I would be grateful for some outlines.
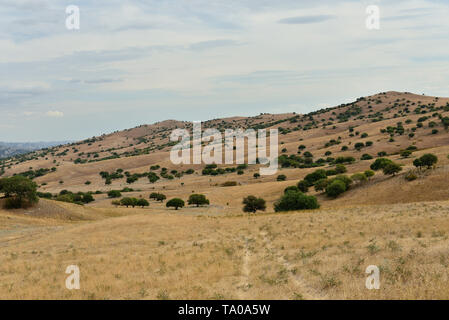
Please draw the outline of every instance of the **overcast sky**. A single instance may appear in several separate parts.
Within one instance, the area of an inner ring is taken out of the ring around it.
[[[358,97],[390,90],[404,91],[449,97],[449,0],[378,1],[294,0],[137,0],[70,1],[60,0],[0,0],[0,141],[76,140],[167,119],[199,120],[238,115],[247,116],[261,113],[306,112],[351,101]],[[381,11],[380,30],[368,30],[365,25],[367,5],[378,5]],[[65,10],[67,5],[77,5],[80,10],[80,30],[67,30],[65,21],[67,16]]]

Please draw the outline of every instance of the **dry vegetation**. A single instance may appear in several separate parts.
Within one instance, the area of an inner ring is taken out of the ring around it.
[[[311,190],[321,204],[320,210],[283,213],[273,213],[273,204],[288,186],[294,185],[317,168],[281,168],[278,173],[286,175],[286,181],[276,181],[276,175],[254,178],[259,166],[251,166],[240,175],[235,172],[217,176],[201,175],[204,165],[176,166],[169,162],[168,135],[174,127],[189,127],[187,122],[168,121],[106,135],[82,142],[7,160],[0,164],[6,176],[34,169],[55,167],[57,169],[34,179],[39,185],[39,191],[57,193],[64,189],[83,192],[99,190],[104,193],[94,195],[95,201],[84,206],[43,199],[33,208],[7,211],[0,208],[0,298],[24,299],[350,299],[449,299],[449,233],[449,135],[432,111],[417,115],[413,110],[420,105],[447,106],[449,100],[403,93],[389,92],[356,101],[361,111],[347,121],[339,122],[336,116],[354,105],[328,110],[314,116],[315,126],[308,130],[302,130],[310,121],[308,116],[300,116],[298,122],[290,121],[296,114],[273,115],[265,114],[251,118],[216,119],[205,123],[203,127],[246,127],[274,123],[266,128],[282,127],[286,133],[279,136],[279,150],[286,148],[286,155],[296,154],[301,143],[317,158],[326,158],[325,151],[332,151],[332,157],[353,156],[357,161],[347,166],[349,175],[367,170],[380,151],[386,151],[389,158],[403,165],[402,173],[392,178],[379,172],[367,182],[355,186],[335,200]],[[130,187],[135,190],[121,196],[149,199],[151,192],[162,192],[169,198],[179,197],[185,200],[193,193],[205,194],[211,205],[198,208],[190,205],[177,212],[152,199],[149,208],[115,208],[105,192]],[[192,168],[196,173],[172,179],[163,178],[152,184],[144,177],[129,185],[123,178],[106,185],[98,172],[121,169],[135,173],[148,172],[149,166],[156,165],[181,171]],[[403,176],[413,168],[413,160],[426,153],[434,153],[439,159],[436,169],[422,172],[415,181],[406,181]],[[252,194],[267,200],[267,213],[251,215],[242,213],[242,198]],[[66,266],[79,265],[81,273],[81,290],[65,289]],[[380,290],[366,290],[365,285],[367,265],[378,265],[382,282]],[[405,133],[391,137],[379,130],[402,121]],[[76,159],[100,159],[113,156],[114,151],[120,154],[119,158],[75,164]],[[400,157],[399,152],[411,145],[418,148],[409,158]],[[374,144],[359,151],[354,150],[354,143],[369,140]],[[430,118],[410,136],[422,116]],[[373,122],[370,116],[382,112],[383,120]],[[373,155],[373,160],[359,160],[364,152]],[[326,143],[339,137],[341,143],[325,147]],[[236,181],[236,186],[222,187],[226,181]],[[449,111],[439,108],[437,113],[448,117]],[[427,126],[432,121],[437,122],[436,128]],[[347,151],[340,151],[343,145],[349,146]],[[326,164],[321,168],[330,169],[333,165]],[[361,138],[361,133],[368,133],[368,138]],[[439,129],[437,135],[430,132],[435,128]],[[352,137],[349,127],[355,128]],[[408,107],[409,113],[401,112]]]

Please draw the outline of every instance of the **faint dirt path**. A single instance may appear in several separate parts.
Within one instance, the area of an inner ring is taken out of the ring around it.
[[[264,242],[267,249],[274,254],[280,264],[282,264],[289,272],[289,278],[291,278],[293,282],[298,289],[303,298],[307,300],[323,300],[328,299],[326,295],[312,287],[298,272],[293,273],[294,268],[274,247],[266,231],[261,231],[260,234]]]

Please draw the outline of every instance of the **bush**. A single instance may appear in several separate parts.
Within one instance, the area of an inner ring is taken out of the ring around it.
[[[375,173],[375,172],[371,170],[366,170],[364,173],[367,178],[369,179],[376,174]]]
[[[137,200],[136,203],[137,206],[141,206],[143,208],[147,206],[149,206],[149,202],[145,199],[141,198]]]
[[[392,175],[394,176],[402,170],[402,167],[398,164],[393,162],[388,164],[383,168],[383,173],[386,175]]]
[[[278,181],[285,181],[286,180],[286,176],[282,174],[283,175],[278,175],[277,180]]]
[[[157,193],[154,192],[150,194],[149,198],[152,199],[156,200],[157,201],[163,202],[166,198],[167,197],[163,194],[159,193]]]
[[[173,198],[166,202],[166,207],[174,207],[176,211],[178,208],[180,208],[184,207],[185,204],[183,200],[179,198]]]
[[[37,192],[37,196],[40,198],[50,199],[52,198],[52,194],[48,192],[47,193]]]
[[[354,181],[356,181],[360,183],[367,181],[367,178],[365,174],[363,173],[356,173],[352,175],[351,178]]]
[[[375,170],[375,171],[380,170],[384,168],[389,164],[393,163],[394,162],[389,159],[385,158],[377,158],[374,163],[371,164],[370,169]]]
[[[282,211],[301,210],[314,209],[318,209],[319,205],[316,197],[306,195],[301,192],[290,191],[285,194],[275,203],[274,208],[276,212]]]
[[[400,152],[400,156],[404,158],[408,158],[412,153],[412,151],[410,150],[403,150]]]
[[[347,172],[347,168],[342,164],[337,164],[335,168],[335,171],[338,173],[336,174],[341,174]]]
[[[315,182],[321,179],[327,178],[327,176],[326,171],[322,169],[317,169],[319,170],[316,170],[312,173],[309,174],[305,176],[304,180],[307,182],[308,186],[312,186]]]
[[[370,155],[368,154],[363,154],[361,158],[361,160],[370,160],[374,158]]]
[[[260,174],[258,173],[254,173],[253,177],[256,179],[258,179],[260,176]]]
[[[117,198],[121,197],[121,192],[117,190],[112,190],[107,193],[107,194],[109,198]]]
[[[0,179],[0,192],[4,193],[5,197],[8,198],[5,203],[5,209],[24,208],[32,205],[38,202],[39,199],[37,195],[37,185],[31,180],[21,175],[17,175],[12,177]]]
[[[296,186],[290,186],[286,188],[285,187],[284,193],[287,193],[288,191],[292,191],[299,192],[300,191],[298,187]]]
[[[432,154],[425,154],[419,158],[414,160],[413,164],[417,167],[421,168],[422,167],[426,167],[429,169],[433,166],[438,162],[438,159],[436,155]]]
[[[300,191],[306,193],[308,192],[309,184],[304,180],[302,180],[298,182],[297,186]]]
[[[258,198],[254,196],[251,195],[244,198],[242,203],[244,204],[243,211],[246,212],[257,213],[255,212],[259,210],[264,211],[266,210],[266,203],[264,199],[262,198]]]
[[[131,206],[134,208],[137,204],[137,199],[135,198],[126,197],[120,200],[121,205],[128,207]]]
[[[342,181],[337,179],[333,181],[326,187],[326,194],[330,197],[334,197],[334,198],[341,194],[345,192],[347,188],[346,187],[345,183]]]
[[[223,185],[221,186],[226,187],[237,186],[237,182],[235,181],[227,181],[221,184]]]
[[[117,207],[121,205],[121,201],[119,200],[114,200],[110,202],[112,203],[111,204]]]
[[[417,179],[418,178],[417,176],[414,172],[410,171],[403,177],[408,181],[412,181]]]
[[[330,181],[326,178],[327,179],[321,179],[316,182],[314,186],[316,192],[317,191],[324,191],[327,186],[329,182]]]
[[[192,194],[189,196],[188,203],[189,205],[193,204],[197,206],[198,207],[201,205],[209,205],[209,200],[202,194]]]

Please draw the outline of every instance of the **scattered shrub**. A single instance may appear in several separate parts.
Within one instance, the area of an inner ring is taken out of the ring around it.
[[[275,203],[274,208],[276,212],[282,211],[301,210],[314,209],[318,209],[319,205],[316,197],[306,195],[301,192],[291,191],[286,193]]]

